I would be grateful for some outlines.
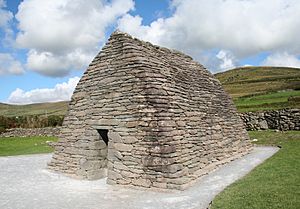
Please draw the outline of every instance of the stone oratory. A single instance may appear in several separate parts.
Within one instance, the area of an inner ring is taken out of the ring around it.
[[[229,95],[225,92],[220,83],[208,70],[188,56],[180,52],[161,47],[136,39],[125,33],[116,30],[111,36],[106,44],[91,63],[79,82],[70,101],[68,113],[65,117],[59,140],[56,144],[52,159],[47,166],[52,170],[61,172],[77,178],[93,180],[107,177],[107,184],[133,186],[147,188],[172,189],[183,190],[192,184],[201,176],[209,172],[218,166],[240,157],[252,150],[248,135]]]

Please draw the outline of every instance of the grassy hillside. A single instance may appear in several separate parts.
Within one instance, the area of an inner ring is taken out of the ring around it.
[[[255,95],[281,91],[284,90],[300,90],[300,68],[272,67],[241,67],[243,68],[238,68],[224,72],[215,74],[215,75],[221,82],[226,91],[234,98],[238,98],[238,97]]]
[[[68,102],[64,101],[63,102],[47,103],[41,103],[25,105],[12,105],[0,103],[0,115],[8,117],[20,116],[33,115],[63,115],[67,112]]]
[[[226,91],[233,97],[235,104],[240,112],[258,111],[274,109],[293,108],[300,108],[300,69],[296,68],[274,67],[244,67],[231,70],[221,73],[215,75],[221,82]]]

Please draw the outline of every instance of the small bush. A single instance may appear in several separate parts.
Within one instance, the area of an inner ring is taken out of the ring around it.
[[[5,128],[0,126],[0,134],[4,132],[5,132],[6,129]]]
[[[63,122],[64,117],[62,116],[52,115],[48,117],[48,126],[54,127],[57,126],[61,126]]]
[[[291,103],[300,103],[300,96],[291,96],[288,98],[288,102]]]

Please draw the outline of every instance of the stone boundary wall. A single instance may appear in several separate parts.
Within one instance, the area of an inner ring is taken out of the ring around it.
[[[240,116],[244,123],[247,130],[262,130],[271,129],[284,130],[282,131],[289,130],[300,130],[300,109],[285,109],[283,110],[277,110],[261,112],[254,112],[240,113]],[[61,127],[47,127],[45,128],[17,128],[9,129],[5,132],[0,135],[0,137],[7,137],[20,136],[18,137],[27,136],[58,136],[60,132]]]
[[[300,109],[285,109],[281,110],[276,110],[261,112],[254,112],[240,113],[240,116],[244,123],[247,130],[258,130],[275,129],[284,131],[289,130],[300,130]]]
[[[0,137],[21,137],[40,136],[58,136],[60,132],[61,127],[48,127],[44,128],[17,128],[9,129],[5,132],[1,134],[0,133]]]

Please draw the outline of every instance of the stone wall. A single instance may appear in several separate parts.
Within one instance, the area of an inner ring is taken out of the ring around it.
[[[275,110],[262,112],[258,112],[240,113],[240,116],[244,123],[247,130],[258,130],[273,129],[284,130],[282,131],[289,130],[300,130],[300,109],[285,109],[283,110]]]
[[[182,53],[153,45],[133,38],[127,34],[115,32],[101,51],[91,63],[76,87],[70,103],[69,110],[64,120],[60,138],[56,146],[49,168],[77,178],[92,179],[107,177],[107,183],[148,188],[173,189],[184,189],[200,176],[205,174],[218,166],[247,153],[252,147],[247,133],[230,97],[224,91],[219,81],[201,65]]]
[[[39,136],[58,136],[60,132],[60,127],[47,127],[45,128],[19,128],[7,129],[5,133],[0,134],[0,137],[20,137]]]

